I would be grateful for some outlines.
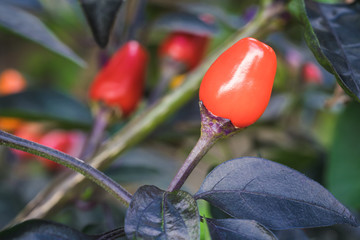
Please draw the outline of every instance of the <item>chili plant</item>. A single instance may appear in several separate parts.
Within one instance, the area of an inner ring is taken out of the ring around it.
[[[160,44],[160,88],[149,90],[150,96],[144,95],[146,69],[153,59],[147,50],[144,15],[147,10],[155,15],[154,7],[146,1],[105,0],[101,1],[80,0],[80,5],[96,42],[102,50],[97,51],[99,71],[88,89],[95,121],[83,120],[84,116],[92,117],[87,111],[69,120],[66,115],[57,113],[60,108],[71,109],[78,103],[66,95],[47,89],[44,94],[35,89],[3,96],[2,100],[15,105],[13,98],[32,103],[37,107],[46,105],[47,99],[61,99],[54,110],[44,117],[45,121],[57,119],[59,125],[74,122],[79,126],[92,129],[80,156],[72,152],[75,134],[53,129],[45,134],[48,126],[35,127],[20,134],[21,127],[34,126],[28,123],[16,128],[13,134],[0,130],[0,144],[12,148],[16,156],[30,158],[32,153],[51,169],[56,168],[54,162],[73,170],[65,171],[44,190],[37,195],[10,225],[0,232],[0,239],[201,239],[215,239],[307,239],[300,229],[321,227],[343,224],[358,228],[359,224],[353,213],[319,183],[292,168],[261,157],[241,156],[220,163],[207,175],[194,194],[183,186],[199,163],[212,147],[230,137],[246,134],[261,117],[266,119],[276,95],[271,98],[274,81],[284,60],[278,55],[282,48],[270,41],[268,45],[260,41],[273,31],[284,29],[290,20],[299,21],[304,29],[305,40],[321,65],[334,75],[345,92],[336,90],[342,96],[348,95],[359,101],[358,73],[355,63],[358,59],[360,32],[357,24],[345,24],[349,20],[360,20],[359,2],[330,5],[306,0],[277,1],[261,0],[257,7],[247,6],[242,19],[224,13],[218,9],[190,3],[168,3],[167,7],[182,11],[160,17],[153,25],[161,28],[170,25],[171,35]],[[134,193],[102,171],[117,156],[138,143],[196,94],[201,120],[200,138],[165,189],[152,185],[141,185]],[[85,179],[89,179],[113,196],[116,203],[127,208],[124,220],[113,229],[101,234],[86,234],[72,227],[46,220],[40,220],[68,197],[65,193],[71,194],[82,188]],[[0,3],[0,25],[36,42],[83,67],[85,62],[51,33],[36,17],[12,3]],[[303,82],[319,85],[325,84],[324,76],[319,67],[306,59],[296,58],[288,67],[300,72]],[[204,59],[205,50],[216,33],[216,18],[236,33],[224,42],[223,38]],[[183,85],[161,98],[166,86],[173,77],[180,74],[187,74]],[[111,129],[114,118],[120,118],[127,123],[111,137],[106,139],[106,129]],[[298,103],[307,90],[306,86],[296,89]],[[22,115],[9,110],[5,116],[28,119]],[[295,108],[288,112],[279,112],[290,122]],[[210,208],[210,213],[199,209],[204,200]],[[358,105],[350,105],[347,114],[351,115]],[[16,79],[24,82],[20,74],[11,70]],[[16,15],[27,28],[15,21],[12,14]],[[343,104],[335,93],[333,99],[338,104]],[[340,119],[348,127],[353,122]],[[33,32],[42,32],[41,38]],[[186,20],[179,22],[179,15]],[[191,25],[182,25],[189,20]],[[343,150],[336,148],[336,154]]]

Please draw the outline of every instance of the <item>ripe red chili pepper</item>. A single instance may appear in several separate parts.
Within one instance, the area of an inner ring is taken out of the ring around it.
[[[307,83],[318,84],[322,84],[323,82],[323,76],[321,71],[318,66],[311,62],[307,62],[303,64],[301,71],[302,76],[303,80]]]
[[[204,55],[209,41],[209,37],[196,35],[190,33],[180,32],[173,32],[167,37],[161,45],[159,51],[159,55],[162,57],[168,57],[173,59],[173,60],[181,62],[186,65],[186,69],[193,69],[199,64],[202,59]]]
[[[92,100],[104,102],[107,106],[118,107],[125,116],[129,115],[136,107],[142,96],[148,56],[146,50],[136,41],[129,41],[120,48],[113,56],[101,71],[97,75],[90,88],[90,97]]]
[[[253,38],[245,38],[240,40],[219,56],[206,73],[201,84],[199,93],[200,98],[207,110],[216,116],[229,119],[235,127],[242,128],[246,127],[254,123],[262,114],[265,110],[270,98],[274,79],[276,71],[276,56],[272,48],[265,44]]]

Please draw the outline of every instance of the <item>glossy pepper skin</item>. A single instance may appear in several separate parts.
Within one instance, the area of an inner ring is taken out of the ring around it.
[[[168,36],[160,46],[159,53],[160,57],[167,57],[171,58],[176,61],[182,62],[186,67],[188,71],[196,67],[201,61],[204,55],[209,41],[209,37],[205,36],[201,36],[183,32],[173,32]]]
[[[90,88],[90,98],[95,101],[101,101],[107,105],[107,106],[119,108],[125,117],[135,110],[138,103],[142,98],[148,55],[145,49],[136,41],[129,41],[118,50],[104,67],[97,75]]]
[[[272,48],[265,44],[253,38],[245,38],[240,40],[220,55],[207,71],[200,86],[199,96],[204,105],[213,115],[231,120],[232,124],[238,128],[243,128],[252,124],[262,115],[266,108],[270,98],[277,66],[276,56]]]

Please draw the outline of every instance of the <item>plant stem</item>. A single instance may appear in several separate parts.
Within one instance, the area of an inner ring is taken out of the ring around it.
[[[103,139],[105,129],[106,129],[111,113],[111,109],[106,106],[102,104],[101,104],[95,116],[95,121],[90,135],[88,139],[88,141],[83,150],[80,156],[81,159],[85,159],[85,161],[91,157],[96,151],[100,144],[102,139]]]
[[[202,102],[199,102],[201,117],[201,135],[198,141],[180,169],[168,187],[168,191],[171,192],[175,190],[179,190],[196,166],[203,157],[218,140],[231,136],[238,132],[242,130],[238,128],[234,127],[230,120],[215,116],[210,112],[206,109]]]
[[[113,195],[123,203],[128,206],[131,200],[132,195],[110,178],[104,174],[100,171],[92,167],[81,160],[54,149],[45,146],[25,139],[23,139],[0,130],[0,145],[3,145],[20,150],[40,156],[51,160],[57,163],[72,169],[90,179],[96,183],[101,187]]]
[[[205,135],[201,133],[201,136],[182,166],[179,170],[169,186],[168,189],[169,192],[180,189],[188,177],[199,162],[212,146],[215,144],[216,140],[210,136]]]
[[[173,77],[185,71],[185,66],[183,63],[179,62],[167,57],[166,57],[162,59],[160,69],[160,78],[157,84],[151,93],[151,94],[148,101],[148,105],[150,106],[154,104],[164,93]]]
[[[116,239],[120,237],[124,237],[125,236],[125,232],[123,227],[119,228],[118,228],[102,234],[99,236],[97,236],[96,240],[111,240]]]

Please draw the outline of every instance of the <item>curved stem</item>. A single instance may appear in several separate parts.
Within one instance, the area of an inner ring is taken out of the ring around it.
[[[25,139],[23,139],[0,130],[0,145],[3,145],[20,150],[40,156],[51,160],[57,163],[72,169],[90,179],[96,183],[101,187],[113,195],[127,206],[128,206],[133,196],[129,193],[117,183],[107,176],[100,171],[92,167],[81,160],[54,149],[45,146]]]
[[[103,139],[105,129],[106,129],[111,113],[111,109],[110,109],[106,106],[102,104],[101,104],[95,116],[95,121],[92,130],[88,139],[89,139],[82,152],[80,156],[80,158],[85,160],[85,161],[91,157],[96,151],[100,144],[102,139]]]
[[[151,93],[148,101],[148,105],[151,106],[160,98],[161,98],[164,93],[168,87],[169,84],[173,77],[185,71],[185,65],[181,62],[175,60],[168,57],[166,57],[161,60],[160,71],[160,78],[157,84]]]
[[[98,236],[97,236],[96,240],[111,240],[116,239],[120,237],[124,237],[125,236],[125,232],[123,227],[119,228],[118,228],[102,234]]]

